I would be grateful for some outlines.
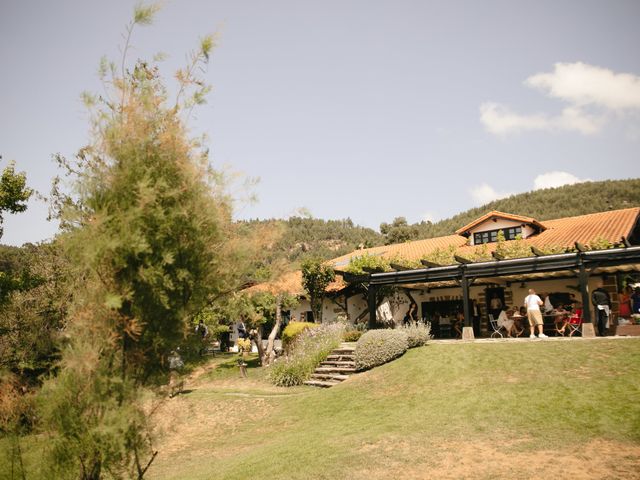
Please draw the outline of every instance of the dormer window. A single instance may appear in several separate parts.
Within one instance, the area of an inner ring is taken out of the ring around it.
[[[498,238],[498,232],[502,230],[505,240],[515,240],[518,235],[522,236],[522,229],[520,226],[514,227],[494,230],[479,232],[474,233],[473,244],[476,245],[497,242]]]

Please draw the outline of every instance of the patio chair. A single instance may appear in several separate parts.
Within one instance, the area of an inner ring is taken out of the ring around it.
[[[582,309],[576,309],[573,315],[569,319],[568,327],[570,328],[569,337],[571,337],[576,333],[581,334],[582,318]]]
[[[502,334],[501,330],[503,330],[503,327],[498,325],[497,321],[494,317],[493,314],[488,314],[488,318],[493,331],[491,334],[491,338],[497,338],[498,335],[500,338],[504,338],[503,334]]]

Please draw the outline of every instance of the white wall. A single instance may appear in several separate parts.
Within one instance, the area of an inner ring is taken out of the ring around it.
[[[520,222],[498,218],[495,222],[491,219],[480,224],[470,230],[470,239],[471,245],[474,245],[474,233],[482,232],[521,226],[523,224]],[[533,234],[534,230],[531,226],[525,225],[522,229],[522,238],[526,238]]]

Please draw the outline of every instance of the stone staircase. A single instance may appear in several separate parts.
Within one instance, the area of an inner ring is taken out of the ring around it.
[[[321,387],[327,388],[338,384],[345,380],[356,371],[355,366],[355,342],[350,343],[343,343],[329,354],[326,360],[322,362],[315,370],[309,379],[303,383],[306,385]]]

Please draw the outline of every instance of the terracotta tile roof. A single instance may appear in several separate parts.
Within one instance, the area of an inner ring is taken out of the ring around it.
[[[473,228],[483,222],[492,218],[501,218],[518,222],[531,224],[537,226],[540,230],[544,230],[546,226],[535,219],[531,217],[527,217],[513,214],[506,213],[494,210],[487,213],[465,226],[458,229],[455,233],[460,235],[466,233]]]
[[[256,285],[249,288],[245,291],[252,293],[267,292],[274,294],[283,293],[288,293],[292,295],[304,295],[305,291],[302,285],[302,273],[299,269],[298,271],[290,272],[273,281]],[[327,288],[327,292],[341,291],[347,285],[341,277],[337,275],[335,281],[329,284]]]
[[[599,238],[603,238],[613,243],[619,242],[622,236],[629,237],[638,221],[640,214],[640,207],[624,209],[545,221],[543,226],[547,229],[523,241],[529,245],[539,247],[573,247],[576,241],[587,244]],[[352,258],[364,255],[380,255],[386,259],[403,258],[409,260],[418,260],[437,249],[445,249],[452,245],[456,247],[456,253],[464,257],[469,257],[479,246],[468,246],[466,237],[459,235],[446,236],[358,250],[326,262],[337,270],[344,271]],[[304,292],[301,285],[302,278],[301,272],[297,271],[287,275],[277,282],[254,286],[249,290],[262,291],[287,291],[293,294],[300,294]],[[340,291],[346,284],[338,276],[336,281],[329,286],[328,291]],[[535,219],[497,212],[504,218],[509,218],[532,223]],[[486,243],[487,252],[494,251],[498,243]],[[490,218],[495,212],[490,212],[481,218]]]

